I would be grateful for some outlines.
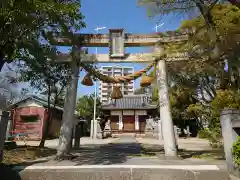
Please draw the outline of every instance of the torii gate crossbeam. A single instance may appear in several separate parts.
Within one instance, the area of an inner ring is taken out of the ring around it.
[[[134,54],[130,53],[129,54],[125,54],[125,57],[121,58],[111,58],[110,59],[109,54],[81,54],[81,60],[82,62],[91,63],[148,63],[153,61],[154,59],[153,55],[150,53],[138,53]],[[166,61],[170,62],[173,61],[184,61],[189,60],[187,53],[176,53],[178,54],[173,54],[166,57]],[[71,55],[67,54],[59,54],[57,60],[57,62],[61,63],[62,62],[70,62],[72,59]]]
[[[187,40],[188,36],[189,35],[185,32],[181,32],[183,33],[172,31],[170,31],[165,33],[145,34],[132,34],[128,33],[123,35],[124,41],[124,46],[127,47],[144,47],[155,46],[157,42],[163,42],[161,43],[170,42],[182,41]],[[50,40],[50,44],[54,45],[63,46],[72,46],[73,44],[78,45],[84,47],[109,47],[109,41],[110,37],[109,34],[75,34],[73,35],[74,39],[74,43],[69,37],[67,37],[56,35]]]

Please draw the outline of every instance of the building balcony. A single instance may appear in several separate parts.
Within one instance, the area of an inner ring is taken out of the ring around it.
[[[133,90],[133,87],[128,87],[124,86],[123,89],[126,90]]]
[[[114,73],[113,77],[114,75],[115,77],[118,76],[122,76],[122,74],[120,73]]]
[[[113,72],[118,73],[122,73],[122,69],[114,69]]]

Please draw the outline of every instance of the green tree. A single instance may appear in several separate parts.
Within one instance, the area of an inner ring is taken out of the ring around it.
[[[226,42],[228,43],[237,37],[230,39],[232,40],[226,39],[219,35],[218,28],[219,22],[226,23],[220,19],[220,21],[216,21],[215,17],[217,14],[220,8],[225,10],[224,17],[230,7],[235,10],[229,12],[234,14],[233,12],[240,9],[235,6],[230,4],[226,4],[217,0],[204,1],[196,0],[183,1],[169,0],[138,0],[143,4],[151,4],[153,5],[148,7],[155,7],[148,9],[152,13],[149,15],[153,16],[160,15],[160,16],[169,15],[181,15],[188,14],[192,12],[197,10],[199,12],[195,12],[195,18],[198,17],[202,18],[201,25],[197,28],[191,28],[190,35],[187,42],[178,43],[182,50],[190,53],[188,54],[198,59],[200,61],[191,66],[197,66],[194,68],[188,68],[194,71],[196,67],[201,69],[205,64],[205,68],[210,67],[216,64],[218,65],[222,65],[223,56],[226,51],[221,50],[227,47]],[[173,52],[179,51],[180,48],[172,47]],[[164,47],[168,47],[168,44],[165,43]],[[238,19],[236,15],[234,22]],[[200,36],[204,37],[203,39],[199,38]],[[204,62],[202,57],[206,57],[205,58]],[[221,17],[219,14],[217,17]],[[166,53],[170,53],[168,50]],[[231,14],[229,17],[232,18]],[[205,62],[207,58],[207,63]]]
[[[77,101],[76,110],[78,113],[78,115],[82,116],[88,120],[92,120],[93,119],[94,111],[94,94],[90,94],[92,95],[85,95],[80,97]],[[100,116],[102,115],[101,110],[100,111],[101,105],[100,99],[101,98],[97,97],[96,102],[96,117]]]
[[[220,117],[220,113],[223,108],[233,108],[240,109],[240,97],[239,99],[240,92],[239,90],[235,91],[231,90],[217,90],[216,95],[213,100],[209,103],[205,105],[198,103],[192,104],[187,107],[187,112],[189,117],[197,118],[198,117],[202,118],[207,124],[207,129],[204,129],[205,135],[209,140],[212,145],[217,145],[217,146],[221,145],[221,136]]]
[[[14,60],[21,59],[21,55],[26,51],[32,53],[32,50],[37,52],[37,49],[29,49],[30,44],[34,41],[42,40],[40,41],[42,42],[49,40],[45,35],[45,31],[60,32],[67,35],[70,32],[78,29],[84,26],[84,24],[82,21],[83,17],[79,10],[80,6],[80,0],[68,0],[64,1],[60,0],[48,0],[44,1],[40,0],[2,0],[0,3],[0,25],[1,23],[0,32],[0,70],[1,70],[5,62],[10,62]]]
[[[42,45],[38,52],[31,57],[31,60],[28,60],[28,56],[23,64],[19,67],[19,73],[20,75],[18,81],[23,82],[29,82],[30,86],[36,89],[43,94],[47,94],[48,109],[49,115],[47,121],[45,130],[41,141],[39,146],[44,148],[44,144],[47,137],[51,122],[51,103],[54,107],[58,104],[60,97],[65,91],[69,81],[70,77],[70,70],[68,64],[62,64],[64,63],[59,64],[54,61],[56,56],[56,49],[51,47],[47,45]],[[51,98],[54,93],[53,101],[51,101]]]
[[[137,88],[134,92],[134,94],[138,95],[142,94],[146,94],[147,92],[147,88],[143,87],[139,87],[141,88]]]
[[[216,73],[216,71],[223,70],[223,60],[228,58],[229,65],[236,65],[236,55],[239,56],[238,52],[239,44],[240,22],[239,18],[240,14],[240,9],[235,6],[227,4],[225,5],[220,4],[214,6],[211,11],[213,17],[213,21],[215,25],[215,29],[217,34],[217,39],[221,40],[221,43],[219,45],[220,54],[220,58],[216,61],[211,61],[203,62],[203,67],[200,63],[200,65],[205,71],[208,70],[208,75],[211,71]],[[203,29],[197,33],[191,42],[193,46],[200,50],[201,49],[208,49],[212,46],[214,46],[206,35],[207,30],[205,26],[203,17],[201,16],[194,19],[183,21],[182,25],[181,25],[180,29],[184,30],[195,29]],[[200,54],[196,53],[194,49],[197,59],[201,59],[200,56],[207,55],[204,51],[200,51]],[[195,53],[192,51],[192,56]],[[215,70],[213,69],[218,68]]]

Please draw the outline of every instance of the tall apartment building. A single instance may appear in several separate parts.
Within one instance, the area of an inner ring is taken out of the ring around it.
[[[130,67],[122,66],[116,65],[118,66],[103,66],[101,67],[101,71],[104,75],[116,77],[117,76],[125,76],[134,73],[134,67]],[[99,96],[102,103],[105,104],[109,102],[113,87],[113,84],[106,83],[102,82],[100,82],[99,85]],[[123,95],[133,95],[134,93],[134,83],[132,80],[131,82],[120,84]]]

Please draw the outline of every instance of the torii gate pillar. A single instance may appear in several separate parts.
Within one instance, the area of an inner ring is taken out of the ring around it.
[[[76,60],[75,59],[70,62],[71,73],[71,77],[68,88],[67,87],[67,92],[64,104],[64,110],[63,112],[62,123],[60,131],[59,142],[57,156],[61,156],[65,153],[70,153],[69,152],[72,147],[72,136],[74,123],[75,117],[75,113],[76,101],[78,84],[79,70],[79,66]],[[75,47],[73,47],[73,51],[76,52]],[[65,150],[68,150],[68,152],[65,152]],[[81,49],[79,52],[80,53]]]
[[[160,115],[162,130],[162,134],[164,142],[164,146],[165,156],[168,157],[177,157],[177,152],[176,141],[174,132],[174,128],[171,113],[171,109],[170,105],[168,89],[167,82],[167,72],[166,61],[163,59],[158,62],[158,71],[157,78],[159,90],[159,97],[160,111]]]

